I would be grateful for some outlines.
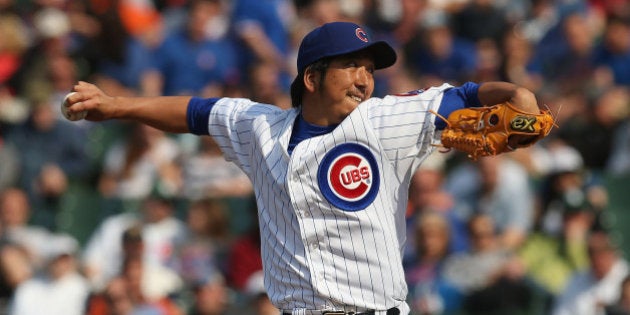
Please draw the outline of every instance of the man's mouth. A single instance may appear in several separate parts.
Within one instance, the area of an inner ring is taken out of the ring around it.
[[[355,102],[360,103],[363,101],[363,98],[359,96],[353,95],[349,95],[349,97],[355,101]]]

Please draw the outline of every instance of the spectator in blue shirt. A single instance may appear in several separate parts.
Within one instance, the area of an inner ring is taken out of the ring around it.
[[[608,19],[602,42],[595,49],[595,62],[597,65],[607,67],[612,73],[614,79],[614,83],[620,85],[630,86],[630,18],[614,17]]]
[[[288,69],[286,60],[290,49],[289,34],[287,27],[290,19],[293,14],[291,1],[281,0],[238,0],[233,3],[231,19],[235,36],[238,40],[237,44],[240,67],[242,76],[247,77],[255,63],[265,62],[278,65],[281,70]],[[294,75],[284,71],[279,79],[282,86],[287,90]]]
[[[430,12],[425,14],[424,28],[419,38],[410,42],[405,49],[405,53],[409,66],[416,72],[425,77],[432,78],[438,81],[446,81],[456,83],[462,83],[470,80],[476,68],[477,56],[476,50],[473,43],[458,37],[454,34],[449,23],[448,18],[445,14],[438,12]]]
[[[208,27],[214,18],[223,18],[226,13],[226,9],[220,0],[195,0],[190,4],[188,21],[184,28],[169,35],[157,49],[153,57],[154,66],[145,75],[145,94],[152,95],[171,95],[194,94],[208,97],[221,95],[225,86],[238,83],[238,70],[235,50],[233,41],[225,35],[211,37],[208,33]]]

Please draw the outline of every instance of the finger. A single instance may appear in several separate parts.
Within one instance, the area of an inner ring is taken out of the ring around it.
[[[82,98],[81,94],[78,92],[74,91],[74,92],[69,93],[66,98],[66,102],[63,104],[67,107],[70,108],[75,104],[81,100]]]
[[[84,91],[80,90],[73,93],[69,96],[68,100],[69,106],[68,108],[70,112],[76,112],[87,111],[94,108],[93,102],[93,97],[89,96],[91,95]]]
[[[75,87],[83,88],[87,88],[95,85],[92,84],[84,81],[79,81]]]
[[[79,108],[80,104],[80,102],[76,102],[76,103],[70,105],[67,110],[72,113],[79,112],[83,110]]]
[[[88,97],[95,88],[95,86],[89,83],[83,81],[79,81],[73,88],[74,91],[80,93],[82,97],[82,99]]]
[[[77,112],[88,111],[90,108],[88,101],[80,100],[76,102],[69,107],[69,111],[73,112]]]
[[[63,116],[67,119],[71,121],[81,120],[86,117],[87,112],[83,111],[77,111],[77,103],[71,103],[71,98],[74,99],[78,92],[69,92],[65,97],[61,105],[61,112]]]

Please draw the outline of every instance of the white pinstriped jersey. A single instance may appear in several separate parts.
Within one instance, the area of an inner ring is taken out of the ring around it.
[[[287,150],[297,109],[283,111],[274,106],[260,104],[244,99],[219,99],[211,110],[208,130],[223,149],[225,157],[240,166],[253,182],[259,210],[266,289],[272,302],[281,310],[310,310],[339,309],[346,305],[378,310],[399,307],[405,313],[409,310],[405,302],[407,290],[400,257],[405,243],[405,215],[410,176],[425,157],[430,154],[440,135],[434,125],[435,115],[427,113],[429,109],[437,112],[444,90],[452,86],[445,84],[414,95],[373,98],[361,104],[331,133],[301,141],[289,156]]]

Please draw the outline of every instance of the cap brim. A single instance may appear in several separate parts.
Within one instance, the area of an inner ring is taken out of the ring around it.
[[[397,59],[397,55],[394,49],[387,43],[383,41],[376,41],[364,49],[368,51],[373,55],[374,59],[375,69],[381,69],[386,68],[394,65]]]
[[[365,46],[358,49],[349,49],[344,51],[340,51],[335,54],[330,54],[322,56],[321,58],[335,57],[340,56],[362,52],[367,52],[371,54],[374,59],[375,69],[381,69],[386,68],[391,66],[395,63],[397,59],[397,55],[395,51],[387,42],[383,41],[377,41]]]

